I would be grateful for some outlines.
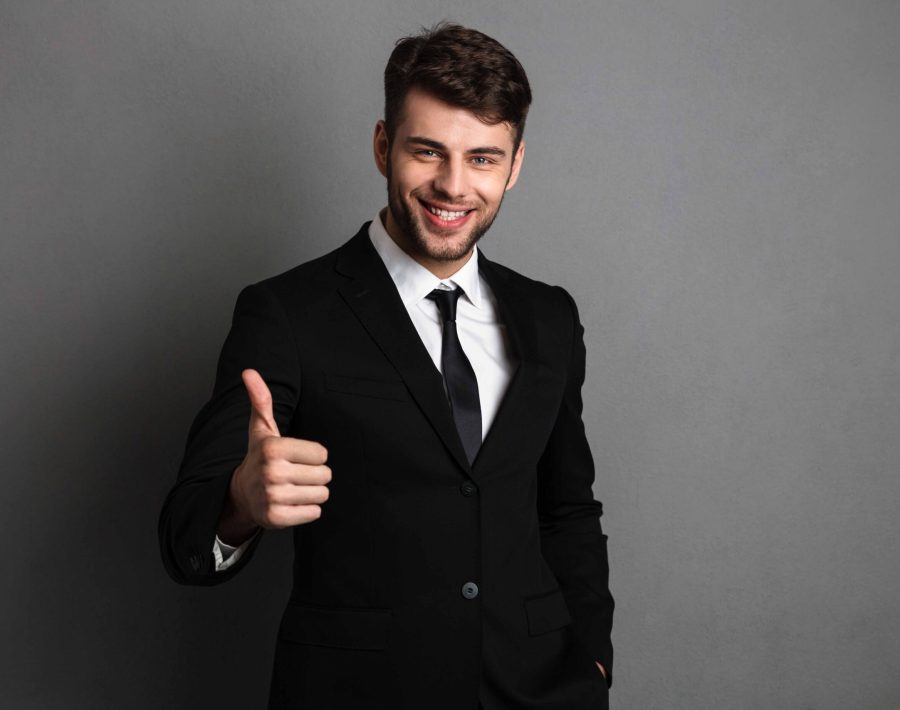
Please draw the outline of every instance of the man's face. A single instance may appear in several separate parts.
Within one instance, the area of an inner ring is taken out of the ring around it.
[[[497,214],[504,195],[516,182],[524,154],[524,141],[513,155],[513,128],[505,123],[490,125],[484,123],[468,110],[450,105],[414,87],[407,95],[393,141],[389,146],[383,120],[376,126],[374,144],[376,163],[388,182],[389,207],[385,227],[394,240],[413,258],[440,277],[451,275],[466,262],[475,243],[489,228]]]

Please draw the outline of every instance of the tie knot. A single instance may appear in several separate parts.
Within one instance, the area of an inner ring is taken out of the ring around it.
[[[455,322],[456,314],[457,302],[462,293],[462,289],[456,288],[451,290],[439,289],[433,290],[425,297],[436,302],[440,311],[444,322]]]

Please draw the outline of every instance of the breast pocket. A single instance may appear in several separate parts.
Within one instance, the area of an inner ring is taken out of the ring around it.
[[[330,373],[324,373],[326,390],[335,393],[380,399],[400,401],[405,401],[409,399],[409,392],[404,382],[399,379],[379,379]]]

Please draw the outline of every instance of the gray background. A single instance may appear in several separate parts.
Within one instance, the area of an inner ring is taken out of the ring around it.
[[[612,703],[619,708],[900,708],[900,566],[898,562],[900,479],[900,3],[886,1],[480,2],[331,2],[207,0],[192,3],[4,1],[0,6],[0,291],[3,450],[0,701],[9,708],[260,708],[266,696],[275,627],[288,590],[289,536],[269,534],[253,564],[229,585],[208,589],[178,587],[167,578],[157,552],[156,515],[174,477],[190,421],[211,390],[215,362],[239,288],[339,245],[383,204],[384,184],[371,159],[371,132],[382,111],[381,72],[395,39],[444,17],[478,27],[513,49],[529,73],[535,95],[523,174],[482,246],[489,256],[542,280],[567,286],[578,301],[587,333],[586,423],[594,451],[611,555],[617,669]]]

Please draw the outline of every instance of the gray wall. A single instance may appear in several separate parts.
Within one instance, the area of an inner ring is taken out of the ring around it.
[[[288,589],[289,538],[270,534],[254,563],[230,584],[214,589],[181,588],[168,579],[159,560],[155,527],[160,504],[174,477],[189,423],[211,389],[215,361],[239,288],[338,246],[383,203],[384,185],[371,160],[370,133],[381,112],[380,73],[395,39],[445,16],[478,27],[510,46],[528,70],[535,94],[523,175],[483,245],[487,255],[575,294],[587,331],[586,422],[598,466],[597,495],[604,503],[617,608],[615,708],[798,708],[900,708],[900,566],[898,562],[900,479],[900,3],[884,1],[480,2],[329,2],[214,0],[176,3],[3,1],[0,7],[0,305],[3,449],[0,705],[18,708],[259,708],[266,695],[274,630]]]

